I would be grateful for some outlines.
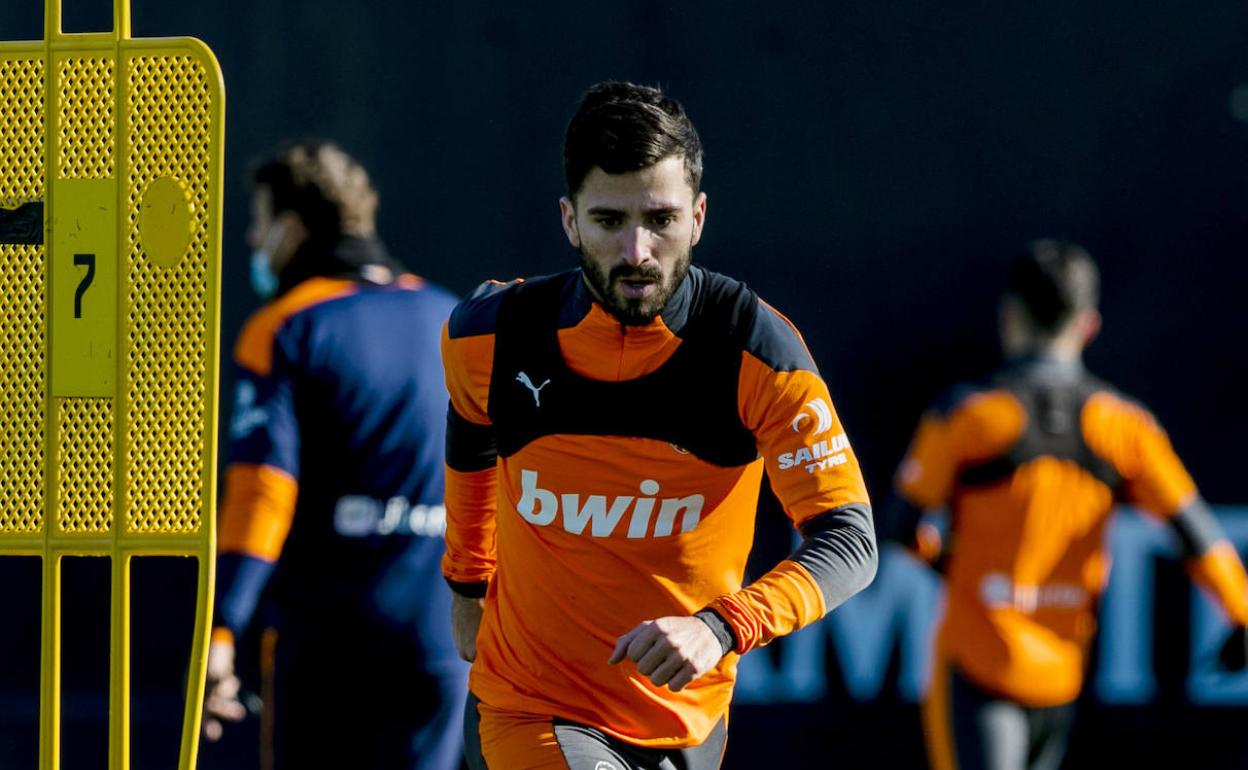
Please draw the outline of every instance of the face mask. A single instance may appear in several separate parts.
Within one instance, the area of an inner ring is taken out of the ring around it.
[[[267,300],[276,294],[279,284],[279,280],[272,268],[272,256],[275,250],[280,244],[285,232],[285,222],[280,222],[271,227],[261,247],[253,251],[251,256],[250,273],[250,280],[253,291],[263,300]]]
[[[271,259],[269,253],[263,249],[257,249],[251,254],[250,281],[253,291],[263,300],[268,300],[276,293],[278,286],[278,278],[271,269]]]

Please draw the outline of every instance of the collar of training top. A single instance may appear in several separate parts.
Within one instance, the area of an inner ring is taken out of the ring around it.
[[[1076,379],[1085,375],[1085,367],[1079,358],[1070,359],[1053,357],[1042,353],[1037,353],[1018,357],[1008,360],[1006,368],[1009,372],[1039,379],[1065,380]]]
[[[312,277],[329,277],[371,281],[366,268],[374,266],[387,268],[394,279],[407,272],[406,268],[391,256],[382,242],[375,238],[343,237],[331,243],[308,240],[301,245],[280,275],[278,295]]]

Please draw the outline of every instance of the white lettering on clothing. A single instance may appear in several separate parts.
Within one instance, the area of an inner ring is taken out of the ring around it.
[[[849,449],[849,443],[845,432],[823,440],[810,445],[802,447],[793,452],[786,452],[777,457],[778,470],[786,470],[803,465],[810,474],[839,465],[845,464],[848,460],[844,452]]]
[[[236,440],[247,436],[255,430],[268,424],[268,414],[257,402],[257,393],[254,384],[246,380],[240,380],[236,385],[234,414],[230,424],[230,437]]]
[[[659,503],[659,511],[655,520],[653,537],[665,537],[674,534],[677,518],[680,518],[680,533],[690,533],[700,522],[705,499],[700,493],[683,497],[657,499],[661,486],[654,479],[646,479],[639,484],[639,492],[644,496],[624,495],[609,498],[605,495],[573,493],[557,493],[540,487],[537,471],[521,469],[521,496],[516,506],[517,513],[526,521],[536,526],[549,526],[559,520],[564,530],[575,535],[584,535],[588,525],[590,536],[600,538],[612,536],[631,508],[627,533],[628,538],[647,537],[655,504]]]
[[[404,497],[400,496],[384,500],[358,495],[347,495],[338,499],[335,505],[333,521],[335,532],[342,537],[359,538],[375,535],[383,536],[393,534],[441,537],[445,533],[446,521],[446,511],[443,505],[413,505]]]
[[[1013,609],[1025,614],[1030,614],[1041,608],[1062,609],[1080,609],[1090,605],[1089,593],[1079,585],[1059,582],[1037,585],[1017,584],[1004,574],[992,571],[980,580],[980,599],[988,609]]]

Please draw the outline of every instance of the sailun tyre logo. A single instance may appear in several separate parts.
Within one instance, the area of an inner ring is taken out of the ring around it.
[[[792,421],[791,425],[794,432],[800,432],[807,421],[813,418],[816,422],[815,429],[811,435],[819,435],[828,431],[833,427],[833,420],[832,411],[828,403],[823,398],[817,398],[806,403],[801,412]]]

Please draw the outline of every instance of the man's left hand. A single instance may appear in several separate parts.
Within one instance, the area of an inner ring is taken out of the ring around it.
[[[235,652],[233,642],[213,641],[209,648],[202,721],[202,731],[207,741],[214,742],[222,738],[225,722],[241,722],[247,714],[246,708],[239,698],[241,683],[234,670]]]
[[[615,665],[627,658],[635,662],[640,673],[648,677],[655,686],[667,685],[671,691],[679,691],[712,669],[720,660],[723,654],[720,641],[706,624],[696,617],[669,616],[645,621],[618,638],[608,664]]]

